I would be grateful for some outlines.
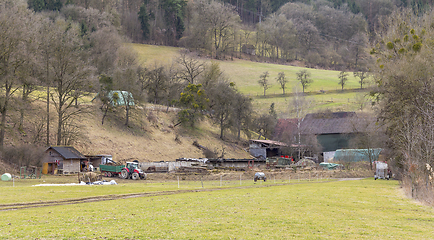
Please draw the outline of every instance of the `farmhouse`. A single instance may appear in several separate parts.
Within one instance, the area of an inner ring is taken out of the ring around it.
[[[81,171],[81,162],[87,160],[87,158],[73,147],[69,146],[56,146],[54,147],[50,147],[45,150],[43,162],[43,171],[42,169],[43,174],[66,174],[77,173]]]

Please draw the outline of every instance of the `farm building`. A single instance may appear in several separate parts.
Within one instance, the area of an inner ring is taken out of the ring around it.
[[[261,158],[257,159],[207,159],[209,160],[205,163],[210,167],[220,167],[225,168],[242,169],[253,168],[251,167],[260,168],[265,168],[266,166],[266,159],[264,158]]]
[[[287,147],[288,147],[288,145],[284,143],[276,141],[268,140],[253,140],[253,139],[249,141],[249,151],[251,155],[257,158],[261,157],[265,159],[265,158],[269,157],[280,156],[282,148]]]
[[[87,160],[87,158],[77,150],[73,147],[69,146],[58,146],[54,147],[50,147],[45,150],[43,162],[43,170],[42,170],[44,174],[65,174],[76,173],[80,172],[81,162]]]
[[[325,113],[307,114],[301,123],[300,130],[301,134],[305,136],[308,135],[315,135],[322,148],[322,152],[328,152],[335,151],[338,149],[344,149],[349,147],[349,142],[360,134],[365,133],[379,128],[376,125],[376,118],[363,116],[364,117],[359,116],[354,112],[334,112],[332,113]]]
[[[100,164],[107,164],[107,161],[112,161],[112,155],[102,154],[98,154],[100,155],[86,155],[84,156],[88,159],[86,160],[81,162],[81,169],[79,170],[83,171],[83,167],[84,169],[90,163],[95,167],[99,167]]]
[[[367,162],[371,161],[373,162],[378,161],[380,154],[382,150],[381,148],[375,148],[373,149],[340,149],[336,150],[333,160],[335,161],[344,162],[352,162],[365,161]]]
[[[127,91],[110,91],[109,93],[108,91],[107,97],[110,101],[110,104],[113,106],[124,106],[128,104],[129,106],[133,106],[135,105],[134,100],[132,93],[131,93]],[[93,101],[98,98],[98,97],[100,93],[99,93],[91,100]]]
[[[114,106],[123,106],[127,105],[134,106],[134,99],[132,93],[125,91],[110,91],[108,95],[109,99],[111,99],[111,104]]]

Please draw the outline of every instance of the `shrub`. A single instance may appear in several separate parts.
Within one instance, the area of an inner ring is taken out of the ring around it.
[[[2,158],[5,162],[19,166],[41,166],[44,150],[43,148],[33,145],[28,145],[24,144],[19,146],[13,146],[5,147],[2,154]]]

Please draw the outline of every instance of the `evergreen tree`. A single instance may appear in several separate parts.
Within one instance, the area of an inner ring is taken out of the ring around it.
[[[146,40],[148,40],[150,36],[150,30],[149,17],[145,3],[144,2],[140,8],[140,10],[138,13],[138,17],[140,21],[143,38]]]

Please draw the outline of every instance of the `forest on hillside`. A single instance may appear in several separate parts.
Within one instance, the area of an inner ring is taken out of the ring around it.
[[[71,5],[80,6],[86,9],[94,9],[113,16],[113,23],[120,28],[121,34],[136,43],[142,43],[173,46],[181,46],[216,59],[225,59],[237,57],[260,61],[284,63],[294,61],[302,61],[309,67],[316,67],[339,70],[366,70],[369,57],[366,53],[369,41],[374,38],[375,30],[379,27],[381,18],[388,16],[397,8],[411,8],[413,12],[420,14],[430,9],[432,1],[422,0],[298,0],[231,0],[217,1],[201,0],[197,1],[177,0],[109,0],[101,1],[79,0],[28,0],[28,7],[36,11],[61,11],[64,6]],[[82,22],[82,27],[91,30],[95,28],[89,22]]]

